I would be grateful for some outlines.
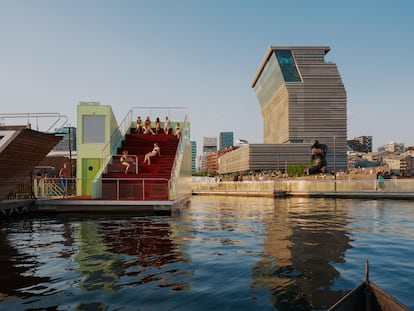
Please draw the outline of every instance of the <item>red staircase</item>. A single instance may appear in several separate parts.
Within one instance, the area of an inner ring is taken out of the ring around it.
[[[117,155],[112,157],[112,163],[108,163],[107,172],[102,177],[102,198],[107,199],[136,200],[143,200],[147,201],[158,200],[168,200],[169,181],[173,165],[178,144],[178,140],[175,135],[157,134],[159,135],[143,134],[136,134],[132,128],[132,133],[127,134],[121,146],[117,151]],[[126,149],[130,156],[137,156],[138,162],[138,174],[135,173],[135,166],[131,165],[126,175],[125,168],[119,161],[120,155]],[[161,152],[161,156],[157,156],[151,157],[151,165],[143,164],[145,154],[151,151],[155,142],[159,145]]]

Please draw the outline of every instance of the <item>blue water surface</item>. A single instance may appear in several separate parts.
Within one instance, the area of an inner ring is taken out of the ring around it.
[[[345,200],[298,198],[257,198],[214,196],[194,196],[189,206],[170,216],[100,215],[26,215],[15,218],[2,218],[0,229],[0,310],[261,310],[326,310],[351,289],[364,280],[365,261],[369,260],[371,280],[410,308],[414,310],[414,293],[410,284],[414,277],[414,202],[386,200]]]

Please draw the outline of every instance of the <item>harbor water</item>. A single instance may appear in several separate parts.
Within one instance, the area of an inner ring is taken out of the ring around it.
[[[257,198],[214,196],[193,196],[189,205],[171,216],[97,215],[26,215],[10,218],[2,217],[0,228],[0,310],[322,310],[326,310],[350,290],[364,280],[365,261],[369,259],[371,280],[414,311],[414,293],[412,283],[414,279],[414,202],[399,200],[372,200],[285,198]]]

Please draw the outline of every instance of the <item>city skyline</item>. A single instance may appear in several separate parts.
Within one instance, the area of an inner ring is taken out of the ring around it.
[[[80,101],[97,101],[105,105],[111,105],[119,123],[133,106],[184,106],[190,108],[191,140],[196,141],[199,154],[203,137],[219,136],[219,132],[234,132],[234,140],[244,139],[252,143],[263,143],[263,121],[255,94],[250,83],[267,48],[272,45],[325,45],[331,48],[326,60],[336,63],[347,91],[348,139],[364,135],[373,137],[373,150],[392,141],[414,146],[414,136],[406,130],[413,112],[410,89],[413,79],[411,75],[414,65],[411,55],[414,24],[410,14],[414,4],[407,0],[390,3],[386,1],[354,1],[339,3],[323,0],[317,2],[301,1],[289,3],[278,1],[175,1],[72,1],[16,1],[2,0],[0,4],[0,22],[3,45],[0,69],[2,113],[57,112],[68,116],[70,124],[76,126],[76,107]]]

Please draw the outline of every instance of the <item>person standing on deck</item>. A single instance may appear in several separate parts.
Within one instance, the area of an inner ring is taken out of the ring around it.
[[[68,197],[68,188],[71,176],[70,168],[69,167],[68,163],[65,162],[62,168],[60,169],[59,174],[60,179],[62,187],[63,187],[63,198]]]

